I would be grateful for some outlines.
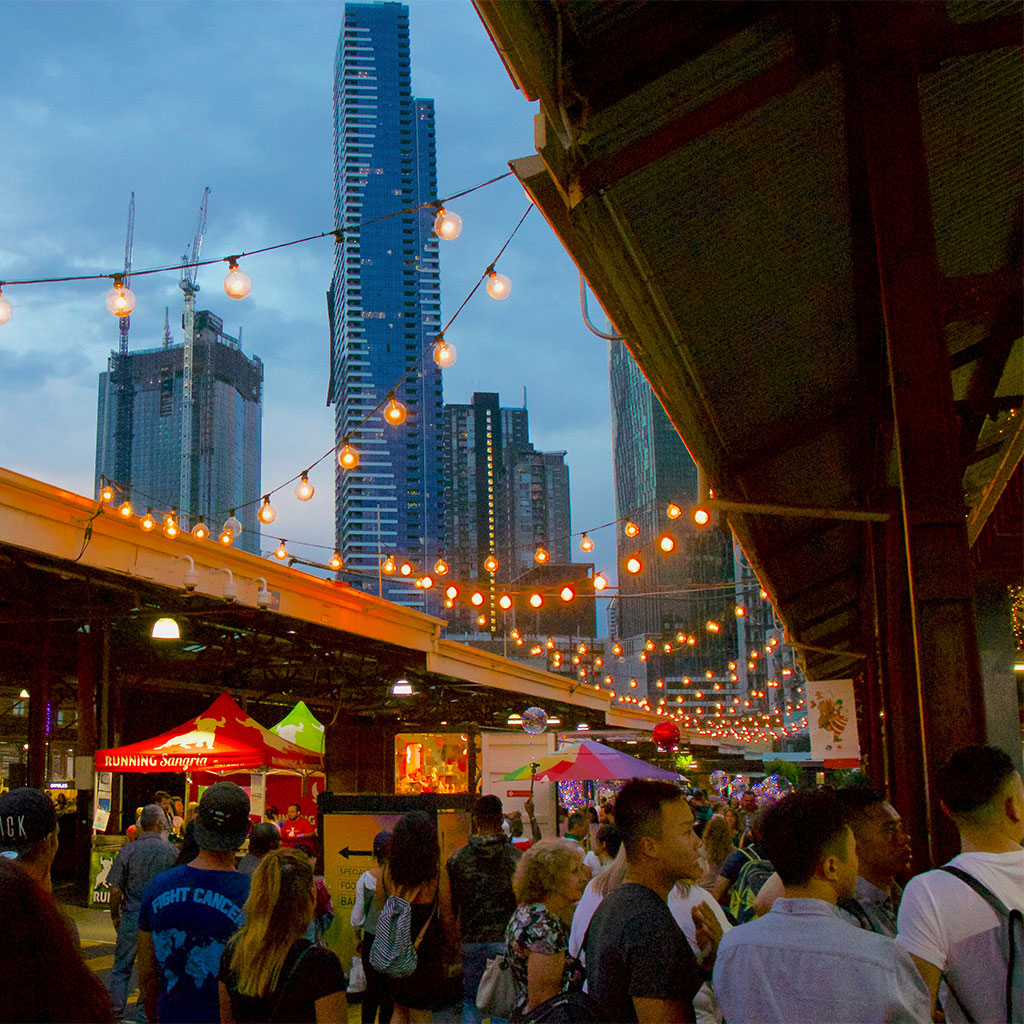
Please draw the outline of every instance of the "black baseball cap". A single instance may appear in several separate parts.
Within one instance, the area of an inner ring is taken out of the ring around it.
[[[217,852],[233,852],[242,846],[250,830],[250,801],[248,795],[234,783],[226,781],[213,784],[204,791],[194,818],[195,839],[200,849]]]
[[[20,787],[0,796],[0,850],[19,853],[44,839],[57,828],[57,818],[55,805],[47,793],[34,788]]]

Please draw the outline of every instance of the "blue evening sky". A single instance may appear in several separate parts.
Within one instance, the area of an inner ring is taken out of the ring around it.
[[[2,4],[0,171],[0,280],[114,272],[122,266],[129,194],[136,191],[134,269],[173,264],[189,249],[204,186],[212,188],[203,258],[219,257],[329,230],[332,225],[332,82],[342,5],[311,0],[247,2],[8,2]],[[519,405],[527,388],[532,441],[541,450],[567,450],[575,531],[613,520],[607,344],[587,331],[579,312],[577,270],[535,209],[498,265],[512,280],[511,298],[497,304],[480,289],[446,336],[458,349],[458,363],[444,372],[444,401],[467,402],[474,391],[499,391],[505,405]],[[0,328],[0,465],[86,495],[92,493],[98,377],[118,339],[118,323],[103,307],[109,283],[100,281],[3,288],[15,308],[12,320]],[[332,274],[332,240],[326,239],[251,258],[243,264],[254,280],[253,294],[242,303],[227,299],[221,285],[227,265],[200,269],[197,309],[211,308],[266,366],[262,488],[267,491],[303,469],[333,444],[333,411],[325,406],[329,338],[324,296]],[[533,152],[532,119],[536,109],[514,88],[471,4],[462,0],[412,0],[413,93],[436,100],[439,192],[446,196],[505,172],[509,159]],[[454,312],[524,212],[528,199],[513,177],[451,204],[465,219],[461,239],[441,245],[443,320]],[[318,496],[304,506],[282,491],[275,530],[297,554],[317,555],[300,542],[333,545],[333,471],[325,461],[312,478]],[[159,346],[168,305],[173,339],[180,342],[181,295],[174,272],[134,280],[138,306],[131,319],[131,349]],[[613,530],[594,535],[598,568],[615,564]]]

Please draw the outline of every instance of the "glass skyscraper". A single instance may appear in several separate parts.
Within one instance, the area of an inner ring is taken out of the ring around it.
[[[364,574],[351,577],[354,584],[376,593],[381,554],[395,553],[428,572],[443,549],[442,375],[430,356],[430,344],[441,328],[437,238],[433,232],[434,208],[398,214],[434,200],[437,194],[433,101],[412,97],[408,8],[398,3],[346,4],[335,64],[334,105],[336,250],[334,276],[328,297],[331,343],[328,403],[334,405],[337,445],[347,440],[361,455],[355,470],[336,468],[336,542],[348,569]],[[428,594],[397,578],[383,577],[383,596],[406,606],[425,609]],[[385,423],[379,409],[392,391],[408,410],[408,419],[398,428]]]
[[[181,510],[193,527],[201,516],[216,537],[230,510],[235,507],[244,531],[235,543],[239,548],[259,554],[260,534],[256,503],[238,507],[260,498],[263,364],[258,357],[247,358],[241,350],[240,340],[224,333],[222,320],[209,311],[196,312],[193,366],[193,399],[191,508]],[[112,358],[110,370],[100,374],[96,450],[96,494],[101,474],[123,486],[127,484],[137,513],[150,506],[163,512],[180,506],[183,364],[183,344],[131,352],[128,357],[131,394],[130,481],[118,480],[115,468],[117,390]]]

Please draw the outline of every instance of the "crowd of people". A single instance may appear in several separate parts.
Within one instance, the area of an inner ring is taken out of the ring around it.
[[[1024,1020],[1021,919],[1024,908],[1024,783],[1006,753],[989,746],[957,751],[935,774],[935,793],[960,833],[961,854],[940,868],[913,875],[908,834],[887,798],[866,786],[793,792],[766,808],[713,806],[667,782],[632,780],[601,810],[569,817],[566,835],[518,848],[497,796],[477,799],[469,842],[443,861],[435,820],[424,812],[409,812],[373,842],[375,865],[358,880],[352,914],[365,976],[362,1022],[427,1022],[448,997],[449,964],[462,960],[464,1024],[491,1020],[643,1022],[1003,1022]],[[0,1020],[122,1021],[132,957],[137,958],[144,1018],[152,1022],[347,1021],[346,972],[316,926],[326,893],[313,850],[284,844],[273,822],[250,828],[248,796],[231,782],[210,785],[190,817],[197,854],[185,864],[166,837],[166,809],[156,802],[140,809],[137,839],[122,850],[109,873],[118,943],[107,993],[83,964],[74,934],[50,894],[49,869],[56,847],[56,814],[47,795],[22,788],[0,798],[0,885],[7,928],[0,949],[8,980],[0,991]],[[503,972],[508,984],[500,1002],[494,982]],[[248,835],[250,849],[240,865],[235,856]]]

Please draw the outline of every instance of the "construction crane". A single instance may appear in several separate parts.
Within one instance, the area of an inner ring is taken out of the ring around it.
[[[179,285],[184,294],[184,313],[183,322],[184,334],[180,482],[179,506],[182,528],[188,528],[192,502],[193,459],[192,454],[193,428],[193,364],[195,327],[194,308],[194,296],[200,290],[197,281],[197,272],[207,220],[207,202],[210,191],[208,186],[204,191],[199,212],[199,217],[190,255],[183,257],[182,277]]]
[[[134,389],[130,362],[128,354],[129,316],[124,316],[119,320],[119,342],[117,355],[114,361],[115,398],[116,406],[115,417],[113,478],[126,493],[130,492]],[[135,208],[135,197],[132,191],[129,204],[124,264],[124,283],[128,288],[132,263]]]

